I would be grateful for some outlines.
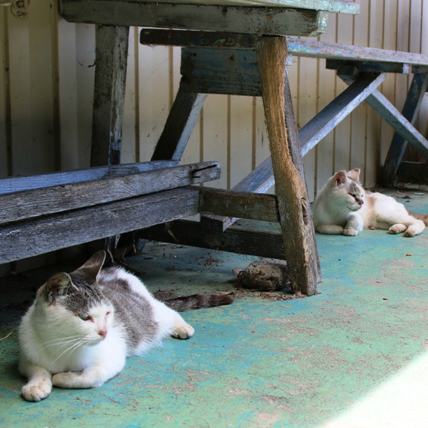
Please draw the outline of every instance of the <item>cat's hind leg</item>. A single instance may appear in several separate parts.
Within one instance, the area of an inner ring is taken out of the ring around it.
[[[396,234],[403,233],[405,237],[413,237],[420,234],[425,229],[425,225],[423,221],[417,219],[410,215],[402,204],[397,203],[394,207],[396,209],[381,217],[378,221],[384,222],[391,225],[388,230],[388,233],[392,234]]]

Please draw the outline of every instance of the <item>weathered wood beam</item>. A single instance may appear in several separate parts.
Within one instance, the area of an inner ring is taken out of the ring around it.
[[[199,207],[199,190],[189,187],[160,192],[127,200],[108,203],[101,207],[97,206],[10,224],[0,227],[0,264],[41,254],[84,243],[133,231],[180,218],[197,214]]]
[[[325,32],[328,14],[322,11],[303,9],[293,9],[281,7],[246,7],[220,5],[165,3],[147,2],[132,0],[113,1],[105,0],[62,0],[60,4],[60,13],[69,22],[95,23],[109,25],[183,29],[190,30],[214,31],[238,33],[287,35],[304,36],[317,36]]]
[[[181,66],[182,84],[186,91],[198,93],[229,94],[236,95],[261,96],[261,88],[260,75],[258,70],[256,53],[252,50],[229,49],[189,48],[183,48]]]
[[[407,146],[407,142],[403,136],[396,132],[393,137],[384,165],[382,177],[382,184],[389,187],[393,185]],[[414,123],[418,113],[420,105],[428,87],[428,74],[415,74],[412,81],[401,115],[411,123]]]
[[[312,119],[300,130],[299,135],[301,147],[301,153],[303,157],[308,152],[332,130],[373,92],[386,78],[387,74],[375,74],[371,75],[364,75],[358,79],[337,97],[318,114]]]
[[[178,92],[173,104],[162,133],[159,139],[152,157],[152,161],[158,160],[169,159],[179,161],[182,156],[204,103],[207,94],[191,92],[184,89],[181,83]]]
[[[19,192],[24,190],[39,189],[54,186],[64,185],[122,175],[131,174],[164,168],[178,166],[178,161],[168,161],[144,162],[138,163],[113,165],[89,168],[89,169],[76,170],[22,177],[10,177],[0,179],[0,195],[13,192]]]
[[[280,259],[285,260],[284,246],[282,233],[268,232],[257,230],[249,230],[239,227],[232,227],[223,232],[216,232],[205,229],[201,223],[182,220],[178,220],[164,225],[153,226],[147,229],[136,232],[136,237],[139,238],[184,245],[243,254]]]
[[[263,102],[268,133],[277,193],[278,206],[290,281],[294,289],[310,296],[315,293],[319,276],[316,246],[316,242],[312,233],[313,229],[311,218],[309,201],[305,186],[294,164],[289,145],[298,144],[298,141],[289,141],[287,127],[293,125],[286,122],[284,91],[286,75],[285,66],[287,52],[285,39],[278,37],[261,37],[256,44],[256,49],[262,85]]]
[[[122,176],[51,187],[0,195],[0,205],[2,209],[0,213],[0,224],[24,220],[40,216],[118,201],[152,193],[195,184],[220,178],[220,164],[215,162],[203,162],[199,163],[155,170]]]
[[[220,216],[228,216],[270,222],[279,222],[277,200],[276,195],[262,195],[249,192],[239,192],[215,189],[204,187],[200,189],[201,193],[200,204],[200,213],[208,212]]]
[[[93,108],[92,140],[91,147],[91,166],[100,166],[120,163],[122,136],[122,129],[124,109],[125,88],[127,64],[128,44],[128,27],[118,26],[110,26],[100,25],[96,31],[96,61]]]

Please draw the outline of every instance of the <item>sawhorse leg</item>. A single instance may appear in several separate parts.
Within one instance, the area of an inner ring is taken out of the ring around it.
[[[302,179],[300,148],[296,126],[289,99],[285,109],[285,101],[284,92],[288,87],[288,80],[285,70],[287,51],[285,37],[261,37],[256,44],[256,49],[262,85],[262,95],[271,153],[279,208],[280,223],[283,235],[289,277],[295,291],[299,291],[307,295],[315,294],[317,283],[320,277],[318,254],[313,225],[310,204],[305,185]]]

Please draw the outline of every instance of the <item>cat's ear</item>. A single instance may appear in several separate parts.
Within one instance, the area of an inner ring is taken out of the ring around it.
[[[358,183],[359,183],[359,179],[360,173],[361,172],[360,168],[355,168],[352,170],[348,171],[347,175],[348,175],[349,179],[350,178],[354,181]]]
[[[56,298],[61,296],[65,294],[67,289],[70,287],[74,287],[70,276],[66,272],[62,272],[54,275],[50,278],[45,285],[42,290],[44,299],[50,304],[55,304]]]
[[[106,258],[106,253],[102,250],[96,253],[78,269],[74,272],[80,272],[78,273],[83,274],[89,279],[93,281],[91,282],[96,282],[97,278]]]
[[[347,180],[347,174],[345,170],[341,170],[341,171],[336,172],[334,176],[334,183],[338,186],[345,183]]]

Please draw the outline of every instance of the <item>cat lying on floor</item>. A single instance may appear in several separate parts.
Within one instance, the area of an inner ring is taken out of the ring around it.
[[[172,307],[178,311],[233,303],[231,297],[222,295],[190,296],[187,302],[185,298],[162,302],[154,298],[138,278],[119,267],[113,267],[101,270],[105,259],[105,251],[99,251],[77,270],[69,274],[62,272],[53,276],[38,290],[36,300],[22,319],[19,332],[20,350],[19,368],[21,373],[28,377],[28,383],[22,388],[22,396],[29,401],[40,401],[50,394],[52,385],[63,388],[86,388],[97,387],[116,375],[123,369],[126,357],[130,355],[139,355],[158,344],[169,335],[182,339],[190,338],[195,331]]]
[[[348,236],[355,236],[364,229],[382,229],[387,230],[392,234],[404,233],[405,237],[412,237],[421,234],[428,222],[428,215],[410,214],[404,206],[393,198],[377,192],[372,193],[364,190],[359,181],[360,169],[356,168],[347,172],[343,170],[336,173],[329,179],[317,196],[314,203],[314,225],[317,232],[324,234],[342,234]]]

